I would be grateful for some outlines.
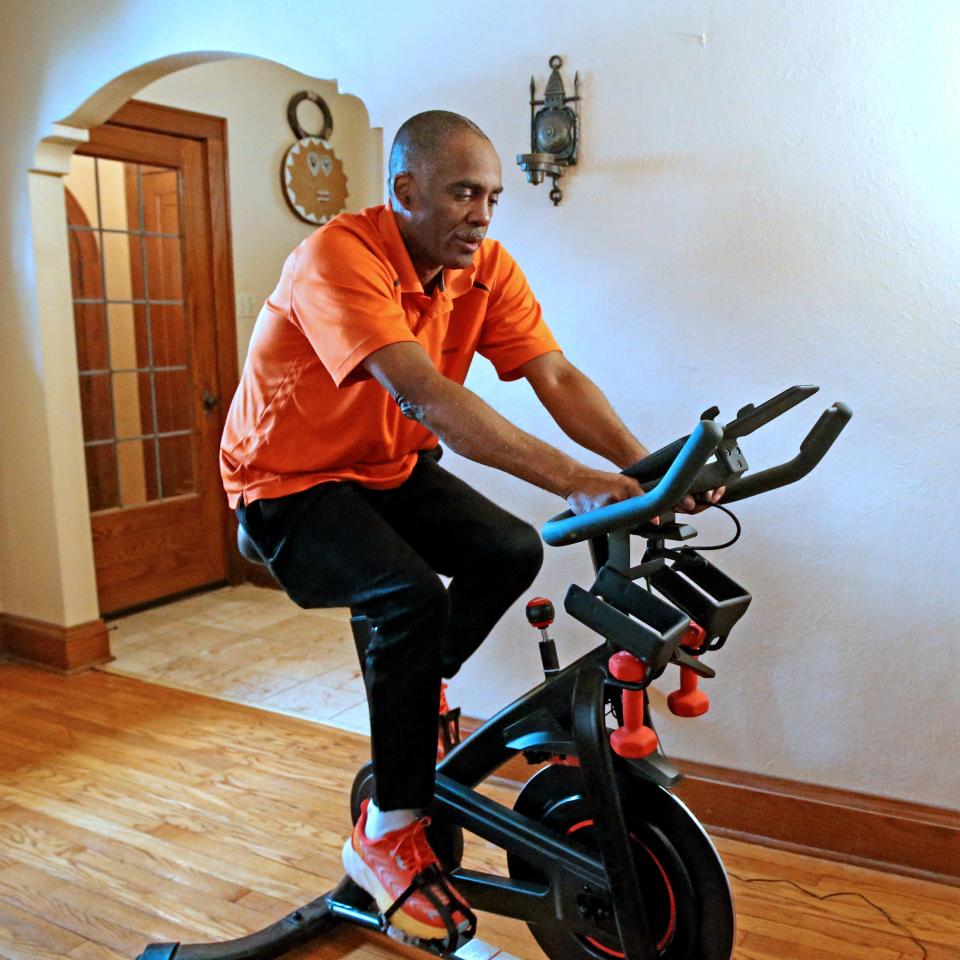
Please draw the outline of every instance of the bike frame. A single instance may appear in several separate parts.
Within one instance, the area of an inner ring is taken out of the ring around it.
[[[674,524],[671,537],[663,524],[651,534],[652,560],[633,568],[630,561],[630,532],[646,521],[662,515],[683,497],[725,485],[727,504],[797,481],[817,465],[852,415],[847,405],[838,402],[822,414],[793,460],[744,479],[747,463],[736,442],[816,392],[816,386],[796,386],[758,406],[746,405],[726,428],[714,422],[716,407],[705,412],[695,431],[627,469],[649,493],[575,517],[568,512],[547,522],[542,535],[552,546],[589,540],[597,579],[591,592],[572,585],[565,604],[568,612],[609,639],[507,706],[447,755],[437,769],[435,801],[430,809],[438,821],[467,829],[538,869],[546,882],[536,883],[456,867],[451,875],[474,908],[588,937],[601,929],[619,937],[625,960],[656,960],[657,953],[640,893],[621,796],[624,775],[643,778],[660,790],[675,785],[682,778],[659,752],[638,761],[614,756],[605,722],[605,704],[616,701],[616,685],[637,689],[645,684],[625,685],[607,678],[606,663],[614,651],[626,648],[648,666],[647,683],[672,662],[707,677],[713,672],[681,649],[681,637],[692,615],[717,643],[705,649],[717,649],[750,600],[726,577],[690,567],[681,571],[700,588],[693,590],[664,571],[664,539],[687,539],[686,527]],[[473,788],[518,752],[529,750],[577,757],[599,854],[484,796]],[[365,893],[345,879],[338,887],[256,934],[220,944],[150,944],[138,960],[268,960],[325,931],[338,919],[381,931],[384,923]],[[688,614],[680,615],[634,584],[643,577]],[[463,960],[471,945],[470,941],[455,956]]]
[[[523,859],[544,873],[547,883],[537,884],[456,867],[451,873],[454,882],[474,908],[542,925],[558,924],[572,934],[594,935],[599,924],[631,947],[626,951],[627,960],[653,960],[656,956],[638,886],[604,719],[604,670],[610,651],[604,643],[515,701],[479,728],[438,766],[433,816],[456,825]],[[518,752],[529,749],[578,757],[584,776],[585,793],[591,805],[600,848],[600,855],[556,834],[530,818],[494,802],[472,789]],[[584,900],[606,901],[613,911],[605,921],[583,911]]]

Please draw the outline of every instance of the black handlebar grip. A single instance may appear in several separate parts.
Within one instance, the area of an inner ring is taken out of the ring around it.
[[[824,412],[801,444],[799,454],[788,462],[731,482],[723,499],[724,504],[735,502],[795,482],[808,474],[822,459],[853,415],[851,408],[842,402],[837,402]]]
[[[647,485],[659,479],[665,473],[682,449],[689,437],[687,435],[663,447],[625,468],[622,473],[637,480],[642,486]]]

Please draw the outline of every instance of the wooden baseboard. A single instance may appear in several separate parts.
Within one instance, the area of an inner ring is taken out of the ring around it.
[[[712,834],[777,847],[791,851],[960,886],[960,812],[952,810],[756,774],[690,761],[674,760],[686,777],[675,792]],[[521,783],[530,777],[531,767],[519,754],[497,771],[500,777]],[[461,725],[465,734],[477,728],[482,721],[464,717]]]
[[[67,627],[3,612],[0,616],[0,652],[11,658],[32,663],[64,673],[75,673],[111,659],[107,629],[102,619]]]

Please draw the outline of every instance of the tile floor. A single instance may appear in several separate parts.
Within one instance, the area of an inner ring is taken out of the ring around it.
[[[104,670],[329,724],[339,728],[370,735],[366,699],[350,628],[348,610],[300,610],[283,592],[246,584],[198,594],[113,620],[108,624],[113,661]]]

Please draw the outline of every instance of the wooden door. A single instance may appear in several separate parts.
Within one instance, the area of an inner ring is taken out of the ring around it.
[[[219,350],[235,350],[234,342],[219,344],[213,285],[212,226],[204,148],[199,140],[107,124],[92,131],[90,143],[79,150],[66,185],[84,436],[100,612],[109,613],[227,579],[229,571],[224,498],[218,472],[218,445],[223,423],[222,379]]]

